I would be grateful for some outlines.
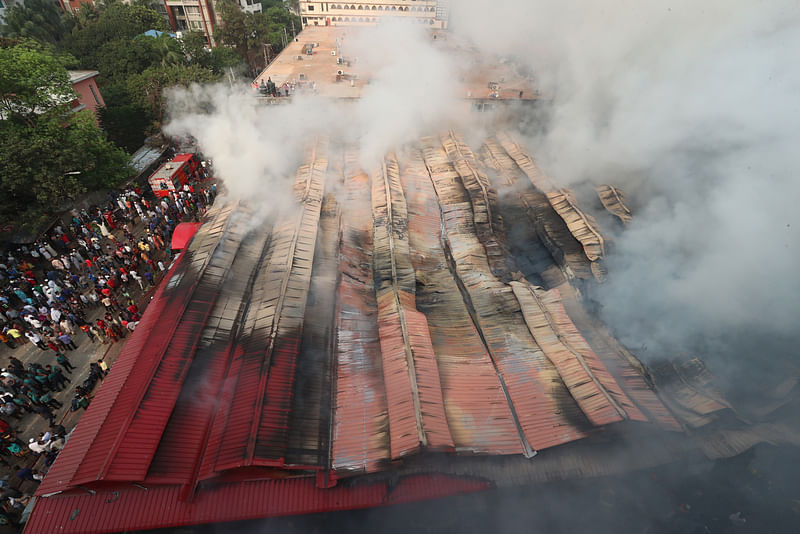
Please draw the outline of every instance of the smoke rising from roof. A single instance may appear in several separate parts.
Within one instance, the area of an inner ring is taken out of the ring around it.
[[[454,5],[451,20],[453,31],[467,35],[484,50],[513,55],[532,66],[545,95],[552,95],[548,125],[530,140],[531,149],[551,178],[568,185],[586,181],[618,185],[627,191],[635,212],[633,226],[616,236],[616,245],[608,259],[610,279],[596,294],[604,317],[628,343],[636,347],[647,345],[660,354],[694,346],[699,339],[712,351],[727,352],[726,360],[735,359],[741,334],[797,338],[796,320],[800,315],[800,280],[795,271],[800,253],[800,212],[796,207],[800,186],[797,178],[800,71],[792,57],[800,45],[800,14],[794,1],[762,3],[719,1],[586,2],[551,0],[494,2],[470,0]]]
[[[568,186],[588,181],[622,186],[636,214],[632,226],[617,234],[607,262],[612,276],[592,295],[617,334],[644,357],[672,355],[679,351],[725,354],[727,360],[746,338],[755,350],[763,344],[755,339],[796,340],[794,323],[800,315],[800,282],[793,269],[800,252],[800,215],[794,204],[800,196],[800,182],[792,176],[799,159],[795,146],[800,115],[796,98],[800,77],[791,56],[800,44],[800,15],[789,0],[756,5],[745,2],[605,2],[601,4],[553,0],[489,2],[485,0],[467,0],[451,6],[451,31],[472,40],[481,51],[514,57],[531,68],[547,103],[528,140],[531,151],[551,178]],[[344,105],[311,95],[296,94],[289,105],[262,106],[247,87],[198,87],[173,93],[168,133],[191,133],[214,163],[232,196],[258,201],[265,214],[284,204],[306,141],[319,131],[329,132],[332,140],[356,144],[362,166],[368,171],[382,154],[426,133],[437,133],[464,121],[453,107],[457,74],[464,66],[437,47],[422,27],[400,21],[390,21],[375,28],[349,28],[342,52],[373,74],[360,99]],[[474,145],[482,140],[477,116],[463,132]]]
[[[371,73],[369,84],[363,88],[362,97],[346,103],[315,96],[312,92],[296,92],[290,104],[267,106],[256,100],[249,85],[242,84],[231,87],[226,84],[199,86],[171,91],[169,102],[170,121],[164,131],[171,135],[193,135],[205,155],[213,160],[217,174],[223,178],[231,197],[248,199],[267,213],[286,204],[295,172],[300,163],[303,149],[315,134],[327,133],[333,142],[351,143],[359,149],[359,158],[364,170],[370,170],[385,153],[426,133],[436,133],[455,117],[454,102],[453,67],[451,59],[435,47],[429,34],[416,24],[396,19],[376,27],[352,28],[342,42],[342,54]]]
[[[741,380],[757,381],[752,372],[764,366],[764,358],[790,358],[798,340],[795,323],[800,315],[800,279],[794,271],[798,251],[800,180],[796,180],[800,76],[791,57],[800,47],[800,20],[792,2],[779,0],[759,5],[743,2],[584,2],[549,0],[502,2],[463,0],[452,5],[452,30],[470,38],[484,51],[512,55],[532,67],[544,95],[553,99],[545,108],[546,123],[535,125],[528,144],[550,177],[563,184],[608,183],[625,188],[635,214],[632,225],[617,234],[608,258],[610,278],[591,295],[616,333],[644,358],[690,350],[717,363],[715,374],[733,384]],[[257,202],[267,214],[286,204],[305,140],[319,131],[329,132],[333,140],[355,143],[366,171],[381,154],[430,131],[446,130],[456,119],[452,106],[454,63],[412,25],[389,24],[347,38],[348,55],[368,64],[375,75],[360,100],[343,106],[312,96],[296,95],[290,105],[265,106],[254,101],[250,88],[204,87],[174,93],[170,133],[192,133],[214,163],[232,196]],[[567,518],[576,502],[571,498],[568,509],[552,515]],[[464,134],[479,143],[481,137],[468,129]],[[500,530],[515,531],[518,525],[504,525]],[[593,493],[575,498],[592,501]],[[643,516],[658,508],[646,506]],[[644,495],[639,503],[657,499]]]

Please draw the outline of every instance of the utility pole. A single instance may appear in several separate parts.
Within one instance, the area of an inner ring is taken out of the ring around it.
[[[295,28],[294,26],[293,19],[290,21],[291,23],[293,37],[293,41],[296,37]]]

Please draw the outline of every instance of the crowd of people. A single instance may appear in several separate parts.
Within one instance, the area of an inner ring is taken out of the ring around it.
[[[20,465],[32,458],[44,460],[41,469],[45,472],[63,446],[67,435],[56,419],[62,404],[54,395],[70,388],[72,395],[68,410],[77,411],[88,406],[95,386],[108,373],[108,365],[101,359],[73,356],[83,335],[93,344],[113,344],[123,339],[136,328],[141,315],[134,296],[146,291],[168,267],[171,257],[169,245],[173,230],[182,219],[198,221],[216,196],[216,185],[203,189],[187,186],[162,198],[145,195],[140,188],[129,189],[119,194],[110,194],[103,205],[72,211],[70,222],[58,223],[36,243],[7,250],[5,261],[0,258],[0,340],[11,354],[0,372],[0,464],[8,475],[1,481],[0,524],[16,521],[28,498],[12,482],[19,486],[24,479],[38,484],[42,473]],[[25,441],[15,430],[13,421],[20,421],[29,412],[47,420],[49,430]],[[31,350],[35,346],[40,356],[26,364],[15,356]],[[88,376],[76,384],[75,380],[89,360]]]

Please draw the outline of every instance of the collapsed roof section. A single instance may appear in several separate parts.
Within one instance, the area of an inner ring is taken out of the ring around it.
[[[602,472],[592,449],[573,444],[623,432],[658,434],[664,450],[630,463],[663,461],[680,446],[671,435],[682,427],[651,387],[640,364],[585,313],[565,276],[556,283],[534,284],[521,273],[507,245],[504,223],[532,226],[541,249],[553,252],[543,269],[592,276],[590,252],[602,251],[603,237],[563,190],[554,191],[512,137],[500,134],[475,155],[456,132],[424,139],[398,157],[391,153],[367,173],[359,167],[355,148],[333,149],[325,137],[314,139],[294,180],[295,202],[265,223],[253,224],[254,208],[243,204],[215,207],[170,272],[106,381],[41,486],[28,532],[104,532],[360,507],[480,489],[522,476],[552,478]],[[503,221],[496,191],[512,183],[528,209],[530,221]],[[703,399],[696,411],[706,417],[726,406]],[[697,400],[680,390],[681,399],[669,405],[686,412]],[[407,477],[402,484],[388,485],[384,473]],[[426,464],[431,457],[443,460],[440,466]],[[531,457],[546,450],[549,461]]]

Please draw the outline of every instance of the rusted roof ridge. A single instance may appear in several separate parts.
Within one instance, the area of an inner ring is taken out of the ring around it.
[[[529,458],[535,455],[536,451],[530,442],[523,428],[520,418],[501,370],[496,356],[484,332],[476,309],[472,301],[472,297],[459,274],[457,265],[452,253],[450,241],[448,237],[442,203],[436,181],[434,177],[435,169],[442,169],[441,158],[437,156],[431,145],[433,141],[427,138],[423,150],[423,161],[426,167],[428,176],[433,187],[439,209],[440,229],[440,241],[450,271],[462,297],[463,302],[471,318],[473,324],[488,354],[504,395],[512,417],[518,432],[524,455]]]
[[[594,187],[602,204],[608,212],[619,218],[624,223],[629,223],[632,219],[632,213],[627,206],[624,193],[620,190],[608,184],[602,184]]]
[[[537,345],[525,323],[511,288],[493,276],[482,246],[476,236],[469,199],[459,180],[453,179],[456,174],[441,148],[429,143],[424,150],[425,160],[442,208],[447,240],[454,259],[457,273],[470,295],[482,330],[504,380],[528,442],[538,450],[584,437],[588,422],[561,379],[556,369]]]
[[[531,157],[524,152],[519,144],[507,132],[499,132],[496,137],[505,151],[517,164],[539,190],[545,193],[552,206],[563,219],[574,236],[583,245],[586,255],[592,262],[605,255],[604,244],[604,239],[597,228],[597,224],[592,217],[582,211],[577,205],[568,189],[560,188],[538,169]]]
[[[400,284],[393,286],[407,338],[412,364],[411,370],[419,401],[419,415],[426,441],[425,445],[430,448],[453,449],[453,441],[447,424],[440,379],[426,318],[417,310],[415,301],[416,281],[413,265],[410,256],[408,228],[409,224],[408,209],[400,177],[399,166],[393,154],[391,164],[387,167],[391,196],[393,216],[392,223],[396,233],[394,259],[401,262],[409,274],[407,282],[410,286],[411,291],[402,291]]]
[[[573,234],[583,245],[587,258],[591,261],[595,261],[605,256],[604,238],[596,228],[597,224],[594,218],[582,211],[578,206],[571,191],[565,188],[545,193],[553,206],[566,222],[568,227]]]
[[[297,240],[301,234],[305,235],[309,221],[304,219],[304,215],[315,202],[311,200],[299,208],[295,205],[287,207],[288,212],[298,210],[295,217],[279,216],[270,243],[268,257],[255,282],[250,306],[231,366],[233,376],[230,372],[223,389],[233,391],[224,426],[225,439],[217,432],[213,432],[210,439],[216,446],[213,465],[209,462],[203,470],[202,479],[230,468],[254,464],[256,456],[263,456],[256,448],[265,445],[264,435],[258,435],[263,419],[283,416],[262,409],[269,386],[269,373],[281,374],[281,384],[290,387],[292,369],[283,364],[291,357],[284,350],[283,338],[278,332],[279,322],[284,314],[283,300],[290,286],[288,279],[292,271]],[[314,180],[321,189],[321,178],[317,169],[305,165],[296,176],[296,183],[305,183],[309,171],[315,174]],[[281,361],[279,366],[273,365],[272,359],[277,352]],[[291,303],[297,298],[295,287],[291,286]],[[290,352],[296,349],[286,346]],[[317,213],[320,202],[316,201]],[[274,458],[277,463],[282,458]]]
[[[380,339],[382,349],[384,378],[388,400],[391,447],[393,459],[409,453],[428,443],[423,429],[419,395],[404,311],[400,303],[398,294],[400,282],[406,291],[412,290],[409,273],[405,271],[402,281],[398,280],[398,271],[395,238],[395,233],[403,231],[395,227],[394,218],[396,208],[393,202],[389,173],[386,158],[382,158],[380,170],[372,176],[373,215],[375,222],[375,249],[374,262],[378,309],[378,319]],[[409,393],[417,443],[409,439],[412,434],[407,427],[409,419],[404,413],[407,409],[406,394]],[[391,156],[390,163],[396,173],[397,161]],[[390,266],[390,272],[386,273],[385,265]],[[399,328],[399,337],[393,330]]]
[[[442,145],[469,192],[477,186],[483,202],[473,202],[473,208],[476,224],[478,224],[479,213],[484,218],[490,233],[494,233],[491,205],[486,177],[479,174],[474,164],[474,159],[470,150],[457,135],[453,130],[449,130],[447,136],[442,135]]]
[[[522,172],[511,157],[503,150],[495,139],[488,138],[483,142],[483,159],[486,164],[497,171],[497,179],[502,180],[506,186],[515,186],[519,200],[525,208],[526,214],[535,231],[537,236],[567,280],[578,278],[590,278],[592,274],[588,268],[589,261],[586,257],[582,246],[570,232],[562,218],[554,210],[546,196],[535,188],[529,179],[523,184],[519,184],[518,175]]]
[[[441,136],[442,145],[454,167],[459,175],[472,203],[473,218],[476,229],[476,233],[484,248],[493,274],[505,282],[514,276],[504,249],[498,240],[499,235],[503,235],[502,222],[498,219],[499,226],[495,229],[495,216],[493,212],[493,207],[496,201],[496,191],[491,188],[487,176],[480,170],[471,150],[455,132],[451,130],[447,134]]]
[[[213,419],[220,424],[212,424],[203,456],[200,465],[198,478],[203,479],[213,476],[217,471],[217,465],[223,463],[219,456],[224,452],[230,452],[230,448],[223,447],[223,442],[229,433],[228,428],[235,423],[232,414],[235,405],[243,400],[243,395],[236,395],[237,391],[249,391],[248,387],[240,387],[240,383],[249,377],[243,375],[247,355],[256,350],[259,344],[266,345],[265,327],[257,331],[258,322],[256,317],[263,312],[266,280],[269,272],[266,267],[271,260],[275,250],[279,248],[277,244],[282,233],[281,229],[287,224],[278,216],[261,255],[258,269],[254,273],[255,277],[250,286],[250,298],[241,319],[241,325],[234,342],[231,359],[220,392],[220,400]],[[244,424],[249,425],[249,418]]]
[[[632,384],[625,372],[635,373],[640,377],[641,383],[645,383],[641,373],[623,356],[619,353],[615,353],[611,359],[607,361],[602,358],[600,353],[592,348],[587,339],[578,329],[571,316],[567,313],[562,296],[562,290],[567,293],[567,288],[562,285],[561,289],[554,288],[549,291],[544,291],[538,288],[534,288],[535,293],[547,310],[563,338],[567,344],[581,354],[610,395],[620,404],[631,420],[642,421],[651,421],[640,409],[639,404],[644,395],[638,395],[626,392],[626,387]],[[615,368],[624,370],[615,377],[612,372]],[[650,391],[652,400],[657,400],[654,394]]]
[[[283,463],[288,432],[287,423],[293,390],[294,371],[302,328],[317,232],[320,213],[325,171],[327,167],[327,138],[319,137],[314,142],[308,171],[305,176],[306,185],[304,195],[301,201],[303,205],[287,257],[287,262],[272,326],[267,354],[263,362],[254,415],[246,458],[252,463],[257,455],[256,446],[276,449],[266,453],[274,459]],[[292,280],[300,283],[298,292],[288,293]],[[280,391],[274,392],[276,385]]]
[[[336,279],[337,271],[339,216],[336,200],[330,193],[323,197],[317,240],[311,272],[308,301],[303,322],[303,334],[296,367],[293,399],[290,413],[286,460],[287,465],[327,467],[329,446],[328,439],[330,420],[329,415],[330,409],[329,405],[331,384],[330,361],[332,356],[333,320],[336,284],[332,282]]]
[[[370,197],[370,179],[358,168],[358,152],[349,148],[345,153],[345,192],[347,209],[342,211],[340,240],[339,283],[337,291],[335,355],[336,367],[336,388],[333,407],[331,467],[338,473],[345,474],[377,471],[390,457],[388,410],[382,368],[382,357],[378,334],[377,311],[373,279],[373,221]]]
[[[530,284],[519,282],[509,282],[519,302],[524,317],[532,334],[550,360],[558,369],[565,383],[583,411],[594,424],[602,425],[628,418],[628,414],[609,391],[612,387],[617,395],[624,395],[615,384],[602,363],[591,353],[586,356],[592,359],[592,367],[580,352],[563,336],[545,304]],[[606,402],[598,402],[598,396],[604,398]],[[603,376],[602,382],[598,374]]]
[[[234,352],[235,340],[243,327],[243,322],[254,282],[268,245],[270,233],[265,231],[246,237],[237,253],[237,260],[229,274],[221,291],[225,297],[216,303],[211,315],[225,316],[225,311],[238,300],[237,312],[229,326],[221,326],[211,329],[205,329],[201,337],[208,345],[199,349],[196,359],[201,356],[201,350],[212,360],[204,370],[203,381],[199,396],[216,399],[212,406],[200,405],[196,402],[194,394],[183,402],[180,396],[148,473],[148,479],[154,475],[154,467],[160,460],[162,470],[160,476],[171,476],[172,480],[187,484],[185,496],[189,496],[195,489],[203,461],[209,446],[211,431],[220,412],[224,387]],[[194,432],[189,440],[187,428]],[[247,262],[248,257],[256,261]],[[211,334],[212,340],[206,339]]]
[[[622,345],[614,338],[603,324],[588,313],[578,301],[575,293],[570,291],[569,285],[560,289],[560,305],[591,350],[597,355],[637,408],[639,413],[625,408],[633,420],[649,420],[657,423],[661,428],[671,431],[681,430],[680,426],[667,407],[661,400],[652,386],[646,368]]]
[[[416,298],[417,307],[426,317],[439,371],[447,422],[457,450],[493,454],[523,454],[523,449],[520,431],[515,425],[510,406],[496,370],[470,316],[458,287],[450,271],[441,243],[441,218],[437,199],[420,154],[413,153],[411,162],[401,176],[409,209],[409,241],[411,256],[419,281]]]

